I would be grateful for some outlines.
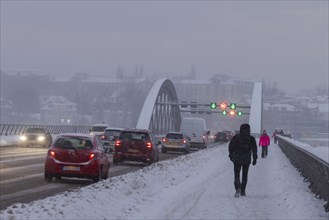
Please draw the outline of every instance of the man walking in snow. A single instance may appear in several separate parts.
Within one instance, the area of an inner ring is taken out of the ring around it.
[[[263,147],[262,148],[261,158],[262,156],[262,158],[266,158],[268,154],[268,147],[270,144],[270,138],[266,132],[266,130],[264,129],[262,134],[259,140],[259,146]]]
[[[246,196],[245,190],[247,185],[248,173],[249,167],[251,163],[251,155],[253,158],[252,164],[256,166],[257,156],[257,145],[256,141],[254,137],[250,135],[250,124],[242,124],[240,127],[240,133],[233,137],[229,144],[229,156],[230,160],[234,163],[234,185],[236,190],[235,197]],[[240,173],[242,167],[242,183],[240,180]]]

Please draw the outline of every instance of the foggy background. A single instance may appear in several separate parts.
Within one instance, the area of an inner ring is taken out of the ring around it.
[[[160,1],[156,2],[146,1],[68,1],[1,1],[1,71],[9,72],[26,71],[37,72],[67,79],[80,72],[104,76],[115,76],[119,70],[128,75],[133,73],[137,65],[143,69],[143,74],[147,76],[162,74],[173,76],[185,76],[193,66],[197,79],[209,78],[215,74],[225,74],[236,77],[242,77],[260,81],[264,80],[271,83],[277,82],[278,88],[285,92],[297,94],[303,89],[314,89],[319,86],[328,87],[328,1],[219,1]]]

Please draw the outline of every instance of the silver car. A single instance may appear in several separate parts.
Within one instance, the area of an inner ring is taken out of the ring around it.
[[[186,153],[190,153],[190,142],[189,138],[185,133],[181,132],[170,132],[166,134],[166,135],[162,140],[161,151],[162,153],[166,153],[168,151],[178,151]]]
[[[125,129],[121,128],[108,128],[110,127],[106,128],[100,137],[101,141],[102,141],[105,148],[107,152],[112,152],[114,151],[114,147],[116,139],[120,136],[121,131]]]

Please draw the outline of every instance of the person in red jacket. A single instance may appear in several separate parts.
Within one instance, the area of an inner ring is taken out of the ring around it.
[[[268,154],[268,147],[270,144],[270,138],[268,134],[267,135],[265,128],[263,131],[263,134],[260,136],[259,143],[258,145],[262,147],[262,151],[261,156],[262,158],[266,158]]]

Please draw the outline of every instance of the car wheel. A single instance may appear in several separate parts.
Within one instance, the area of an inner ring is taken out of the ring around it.
[[[44,180],[49,183],[51,183],[52,179],[53,176],[49,174],[45,173],[44,176]]]
[[[116,165],[118,165],[119,161],[119,159],[113,159],[113,163]]]
[[[97,176],[94,177],[93,180],[94,183],[101,181],[102,174],[102,170],[100,166]]]
[[[59,175],[57,175],[55,176],[56,180],[61,180],[63,178]]]
[[[109,178],[108,177],[109,170],[110,166],[110,162],[108,165],[108,169],[105,170],[108,171],[104,174],[102,178],[105,179]]]

